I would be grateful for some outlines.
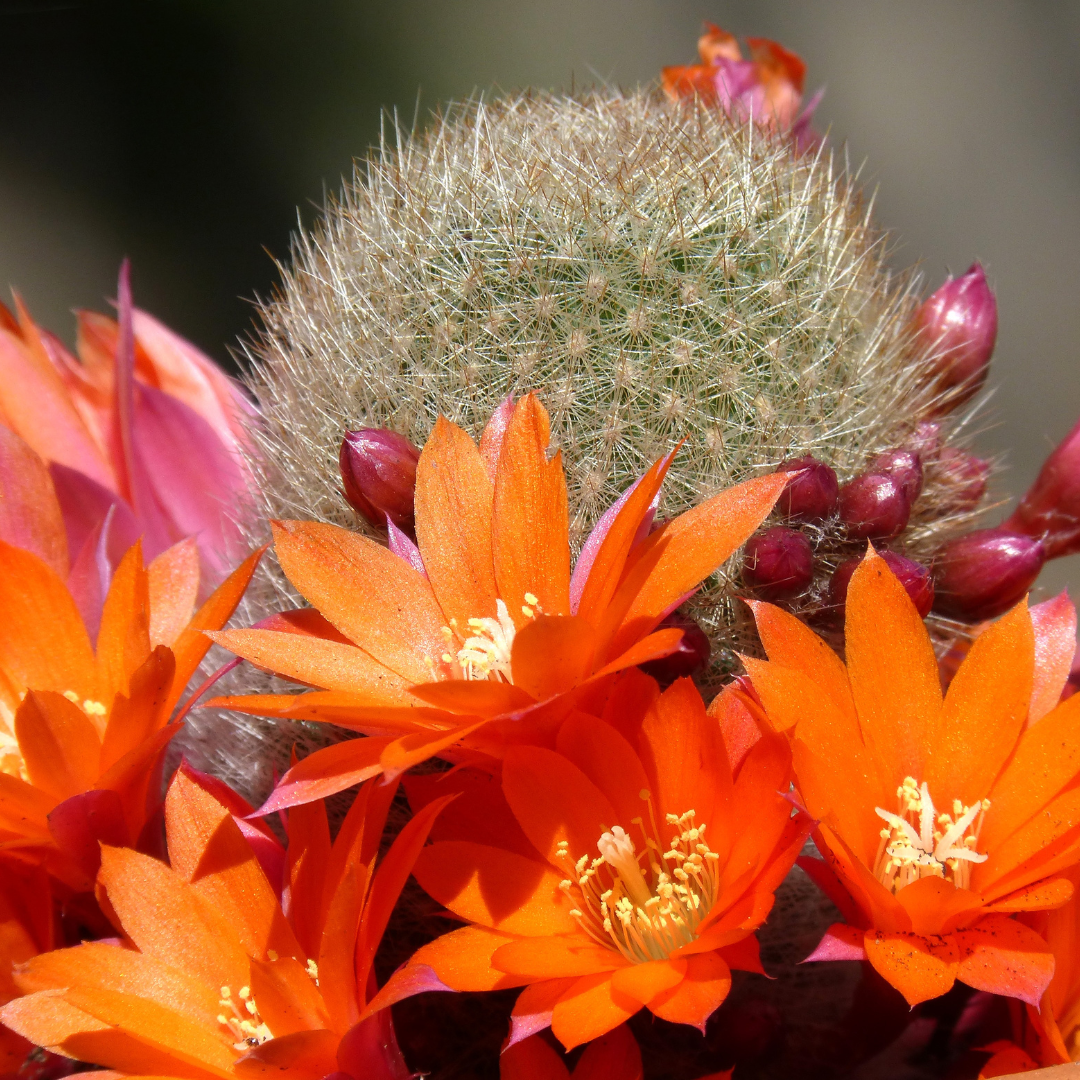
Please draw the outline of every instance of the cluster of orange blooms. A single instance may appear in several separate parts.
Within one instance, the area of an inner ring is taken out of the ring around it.
[[[684,633],[663,621],[755,533],[796,473],[770,473],[720,493],[671,521],[653,520],[672,449],[609,510],[573,562],[564,469],[536,394],[505,402],[476,441],[440,417],[415,467],[415,540],[393,530],[389,546],[327,523],[272,522],[276,559],[307,607],[277,612],[255,627],[227,629],[263,551],[243,557],[220,504],[245,492],[243,395],[197,350],[133,307],[122,275],[118,321],[82,314],[77,359],[20,310],[0,316],[0,1075],[45,1080],[87,1062],[101,1076],[402,1080],[411,1075],[393,1029],[391,1006],[419,993],[517,990],[499,1068],[506,1080],[559,1080],[572,1075],[562,1053],[588,1044],[572,1069],[577,1080],[642,1077],[642,1057],[628,1023],[639,1012],[701,1030],[729,994],[733,970],[764,973],[756,933],[769,917],[777,889],[797,862],[841,913],[808,960],[863,962],[913,1006],[948,993],[956,982],[1012,1001],[1013,1037],[987,1048],[984,1077],[1072,1060],[1080,1039],[1080,697],[1066,694],[1076,646],[1076,610],[1064,596],[1029,609],[1024,601],[982,631],[944,689],[929,635],[906,590],[871,547],[850,580],[843,660],[805,624],[779,607],[749,600],[767,660],[744,657],[746,674],[708,703],[687,677],[663,687],[640,667],[676,651]],[[260,808],[168,751],[206,686],[188,689],[212,644],[299,686],[298,693],[220,696],[201,704],[266,717],[337,725],[357,734],[293,762]],[[764,101],[774,122],[796,124],[803,70],[792,55],[759,41],[749,62],[719,30],[703,43],[701,66],[665,72],[667,89]],[[376,977],[375,959],[409,876],[460,926],[430,939],[386,979]],[[332,837],[326,799],[351,788],[356,797]],[[383,836],[394,802],[410,815],[388,845]]]

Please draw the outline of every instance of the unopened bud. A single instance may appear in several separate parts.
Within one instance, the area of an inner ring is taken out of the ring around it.
[[[365,428],[346,433],[340,446],[339,460],[344,496],[351,506],[376,526],[385,526],[387,515],[401,530],[412,531],[414,523],[414,497],[419,451],[406,437],[387,429]]]
[[[888,539],[899,535],[907,525],[910,513],[910,502],[900,482],[893,476],[877,473],[859,475],[841,488],[839,501],[840,517],[846,528],[849,537],[856,540],[873,540]]]
[[[1034,483],[1025,495],[1014,513],[1002,527],[1030,536],[1042,538],[1049,559],[1080,551],[1080,421],[1061,443],[1048,457]]]
[[[778,499],[778,508],[783,515],[791,519],[808,522],[818,522],[826,519],[836,512],[839,487],[836,475],[833,469],[811,456],[785,460],[777,468],[777,472],[802,472],[788,484]]]
[[[666,617],[656,629],[676,628],[683,630],[683,636],[675,652],[667,656],[641,665],[643,671],[657,680],[664,687],[679,678],[692,675],[703,668],[708,662],[711,650],[710,640],[698,623],[687,615],[677,611]]]
[[[919,423],[914,432],[905,440],[904,447],[918,454],[921,461],[932,461],[937,457],[941,448],[941,432],[940,425],[934,422],[924,421]]]
[[[890,551],[880,552],[882,559],[904,587],[921,617],[925,618],[932,608],[935,593],[930,570],[921,564]],[[830,581],[829,590],[830,610],[839,616],[844,614],[847,593],[852,575],[862,560],[858,557],[843,561],[836,569]]]
[[[923,304],[916,317],[918,327],[927,343],[933,348],[935,371],[939,387],[943,390],[960,389],[957,394],[950,396],[949,406],[953,407],[972,396],[985,380],[997,333],[997,306],[995,297],[988,285],[981,265],[976,261],[964,275],[946,282]]]
[[[910,504],[914,503],[921,491],[923,482],[923,471],[920,454],[905,448],[894,448],[883,453],[876,458],[871,467],[870,472],[891,476],[898,481]]]
[[[745,548],[742,572],[743,582],[764,599],[772,601],[791,598],[806,590],[813,579],[813,553],[809,540],[802,532],[778,526],[750,536]]]
[[[935,559],[933,568],[936,595],[934,610],[941,614],[969,622],[977,622],[996,617],[1014,606],[1030,589],[1045,562],[1045,549],[1040,541],[998,528],[973,531],[946,544]]]
[[[974,509],[981,501],[986,491],[990,470],[989,462],[958,448],[946,447],[940,453],[937,464],[939,475],[948,488],[946,496],[950,507],[955,510]],[[1010,526],[1014,531],[1022,532],[1026,531]]]

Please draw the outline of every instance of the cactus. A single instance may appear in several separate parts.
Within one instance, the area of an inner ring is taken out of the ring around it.
[[[298,236],[278,294],[261,306],[262,330],[247,346],[263,424],[258,430],[262,508],[268,516],[314,518],[370,531],[341,495],[337,452],[346,429],[388,427],[422,444],[440,412],[477,435],[502,397],[534,389],[541,392],[568,469],[573,542],[579,545],[600,514],[655,458],[685,438],[667,482],[660,516],[676,513],[716,490],[808,453],[835,469],[843,484],[888,449],[903,445],[935,406],[931,347],[915,331],[917,275],[888,271],[885,236],[876,231],[854,179],[825,152],[799,153],[790,138],[730,118],[700,102],[670,103],[655,92],[601,89],[574,97],[534,93],[451,108],[420,133],[391,129],[309,234]],[[978,509],[954,495],[955,471],[935,468],[936,450],[924,460],[927,478],[904,533],[889,546],[922,563],[943,543],[970,527]],[[736,556],[686,608],[713,638],[713,680],[734,668],[734,650],[754,649]],[[808,616],[824,607],[830,572],[857,548],[834,518],[805,527],[814,549],[815,582],[790,606]],[[964,417],[938,415],[942,447],[962,445]]]

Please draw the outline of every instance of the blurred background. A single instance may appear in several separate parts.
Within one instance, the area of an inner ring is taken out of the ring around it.
[[[436,103],[490,88],[561,87],[604,80],[627,86],[656,79],[662,65],[693,62],[703,19],[735,32],[775,38],[806,58],[809,90],[828,88],[816,122],[877,191],[876,218],[893,231],[895,265],[921,262],[929,289],[981,259],[1000,298],[1000,336],[991,382],[998,387],[983,452],[1009,452],[1000,494],[1020,494],[1080,413],[1080,3],[1055,0],[870,3],[865,0],[550,0],[84,0],[0,0],[0,287],[17,286],[35,317],[68,340],[73,335],[72,307],[106,307],[121,257],[132,257],[136,301],[223,362],[252,321],[252,298],[270,292],[298,219],[306,221],[377,137],[384,108],[421,121]],[[1080,592],[1080,555],[1045,570],[1043,585]]]

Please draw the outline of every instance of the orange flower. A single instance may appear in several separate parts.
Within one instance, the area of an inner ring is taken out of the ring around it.
[[[241,451],[247,442],[243,421],[253,410],[237,384],[205,355],[150,316],[133,308],[125,261],[118,289],[119,323],[96,313],[78,312],[78,360],[55,337],[35,324],[16,296],[17,320],[0,304],[0,426],[18,435],[51,467],[63,510],[73,560],[113,507],[110,526],[121,553],[141,535],[151,557],[185,537],[196,534],[208,574],[215,582],[224,577],[241,537],[228,513],[247,488],[247,474]]]
[[[228,809],[182,771],[171,784],[164,809],[171,866],[129,849],[103,846],[98,886],[124,938],[123,944],[89,943],[33,957],[16,971],[15,982],[24,995],[0,1009],[2,1022],[35,1044],[124,1073],[198,1078],[272,1075],[300,1080],[341,1072],[357,1079],[406,1077],[388,1022],[358,1023],[367,995],[374,954],[393,906],[443,799],[434,803],[405,826],[377,870],[374,862],[395,784],[363,787],[332,846],[323,806],[306,807],[290,816],[287,902],[285,911]]]
[[[699,98],[707,103],[717,105],[736,120],[745,121],[752,117],[759,124],[791,131],[802,141],[809,143],[817,139],[808,126],[820,97],[819,93],[799,116],[806,66],[800,57],[774,41],[762,38],[747,38],[751,59],[744,61],[736,37],[709,23],[698,43],[701,64],[667,67],[662,72],[663,91],[673,100]]]
[[[222,627],[234,611],[262,552],[253,554],[194,613],[200,566],[194,542],[188,539],[162,553],[145,569],[139,542],[123,557],[105,597],[95,650],[71,594],[54,569],[32,552],[0,542],[0,743],[0,845],[38,854],[72,888],[89,888],[98,865],[98,841],[136,844],[155,800],[148,802],[156,760],[180,727],[169,722],[175,706],[210,645],[202,630]]]
[[[441,417],[420,456],[416,487],[416,546],[392,529],[390,549],[345,529],[314,522],[275,523],[278,559],[295,588],[318,609],[284,613],[257,628],[213,634],[214,640],[261,667],[320,689],[317,693],[224,698],[208,703],[253,714],[334,722],[377,736],[319,750],[290,771],[264,811],[324,796],[381,771],[397,772],[460,743],[499,757],[506,741],[547,737],[571,708],[573,691],[616,672],[674,651],[682,631],[655,629],[661,620],[742,544],[769,512],[790,476],[773,473],[724,491],[650,533],[654,502],[671,457],[658,461],[603,519],[571,574],[566,483],[559,453],[548,461],[549,416],[532,393],[495,414],[478,448],[467,434]]]
[[[473,770],[413,780],[410,787],[422,797],[440,790],[466,791],[416,865],[416,878],[433,897],[470,925],[423,946],[389,982],[371,1007],[372,1011],[437,983],[454,990],[485,990],[526,986],[514,1009],[513,1043],[549,1026],[567,1049],[607,1034],[645,1006],[662,1019],[702,1027],[730,990],[732,967],[760,971],[755,932],[773,905],[773,893],[800,851],[811,824],[786,801],[791,762],[785,739],[762,737],[732,769],[719,720],[708,714],[692,682],[681,679],[660,696],[655,682],[637,671],[620,678],[605,709],[609,721],[577,711],[561,726],[554,749],[524,745],[510,750],[502,764],[502,792]]]
[[[830,927],[813,959],[865,958],[913,1004],[945,993],[956,981],[1037,1004],[1055,971],[1047,942],[1011,914],[1058,907],[1074,892],[1063,871],[1080,860],[1080,708],[1075,698],[1054,707],[1069,670],[1040,644],[1038,667],[1031,615],[1023,603],[981,633],[956,673],[943,700],[930,637],[904,589],[872,549],[852,577],[846,614],[846,668],[825,643],[792,616],[765,603],[752,605],[769,661],[745,660],[771,726],[792,736],[796,782],[807,808],[819,824],[815,837],[825,861],[806,859],[800,863],[840,908],[850,924]]]

